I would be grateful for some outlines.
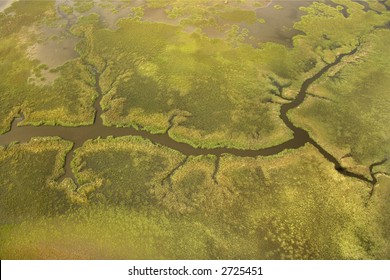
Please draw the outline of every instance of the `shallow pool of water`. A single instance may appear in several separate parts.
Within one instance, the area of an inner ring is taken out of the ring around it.
[[[0,0],[0,12],[4,11],[7,8],[11,6],[12,2],[18,1],[16,0]]]

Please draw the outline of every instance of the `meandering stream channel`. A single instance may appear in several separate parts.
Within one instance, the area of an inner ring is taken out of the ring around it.
[[[342,167],[338,159],[328,152],[309,135],[308,131],[296,126],[288,117],[288,112],[296,108],[304,102],[309,86],[319,79],[331,68],[339,64],[345,57],[353,55],[358,51],[359,45],[349,52],[338,55],[333,63],[327,64],[311,77],[307,79],[303,82],[297,95],[293,100],[280,106],[280,117],[283,122],[293,133],[293,138],[285,142],[275,146],[256,150],[246,150],[231,148],[215,148],[211,149],[197,148],[185,143],[178,142],[169,137],[169,133],[161,134],[152,134],[147,131],[130,128],[107,127],[103,125],[101,116],[103,112],[100,106],[100,102],[103,95],[100,85],[100,77],[102,73],[98,71],[91,65],[95,72],[95,89],[98,94],[98,98],[94,101],[95,115],[95,120],[93,125],[87,126],[71,127],[53,126],[17,126],[23,118],[18,118],[14,119],[10,131],[0,136],[0,145],[7,145],[14,141],[23,142],[27,142],[34,137],[38,137],[57,136],[74,143],[73,147],[66,157],[65,166],[65,174],[59,180],[67,177],[72,178],[76,184],[77,180],[72,172],[70,164],[74,156],[75,150],[80,147],[88,140],[100,137],[104,138],[110,136],[116,137],[127,136],[140,136],[149,140],[155,144],[165,146],[180,152],[185,155],[190,156],[207,155],[211,154],[217,156],[216,169],[215,173],[218,171],[219,158],[224,154],[230,154],[241,157],[254,157],[275,155],[287,149],[296,149],[302,147],[308,143],[312,145],[330,162],[334,164],[335,170],[345,176],[358,179],[372,185],[372,191],[377,181],[373,167],[384,163],[386,159],[372,164],[369,169],[372,178],[368,178],[364,175],[352,172]]]
[[[103,125],[101,117],[103,112],[100,106],[100,102],[103,95],[100,86],[100,77],[101,73],[95,71],[95,89],[99,95],[93,104],[96,111],[94,124],[89,126],[72,127],[52,126],[17,126],[23,118],[16,118],[13,122],[10,131],[0,136],[0,145],[6,145],[13,141],[24,142],[28,142],[31,138],[36,137],[58,136],[62,138],[73,142],[74,146],[67,156],[65,166],[65,173],[63,177],[70,177],[77,182],[71,169],[70,164],[73,158],[75,150],[83,145],[84,142],[90,139],[103,138],[110,136],[118,137],[123,136],[140,136],[147,139],[156,144],[168,147],[178,151],[187,156],[192,155],[194,156],[211,154],[219,157],[224,154],[230,154],[242,157],[247,157],[268,156],[277,154],[288,149],[296,149],[301,147],[308,143],[312,144],[326,159],[334,164],[336,170],[343,175],[361,180],[374,185],[376,184],[377,180],[372,170],[373,166],[384,163],[385,160],[375,163],[370,166],[371,180],[362,175],[347,170],[342,167],[337,159],[328,152],[313,139],[306,130],[298,127],[292,123],[288,117],[288,112],[297,107],[305,100],[307,90],[311,84],[317,80],[332,67],[340,63],[344,57],[352,55],[356,53],[359,48],[354,48],[352,51],[339,55],[334,62],[326,65],[314,75],[303,82],[295,99],[280,106],[280,117],[288,128],[293,131],[294,138],[275,146],[256,150],[244,150],[232,148],[215,148],[211,149],[197,148],[185,143],[181,143],[174,140],[170,137],[168,133],[162,134],[151,134],[150,132],[142,130],[137,130],[131,127],[127,128],[109,127]]]

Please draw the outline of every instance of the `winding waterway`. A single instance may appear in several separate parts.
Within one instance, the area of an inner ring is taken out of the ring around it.
[[[297,107],[305,100],[307,90],[311,84],[317,80],[332,67],[340,63],[344,57],[352,55],[356,53],[359,48],[354,48],[352,51],[339,55],[334,62],[326,65],[314,75],[303,82],[298,94],[295,99],[280,106],[280,117],[286,126],[293,131],[293,138],[281,144],[263,149],[253,150],[245,150],[230,148],[216,148],[210,149],[200,148],[196,148],[188,144],[175,141],[170,137],[168,133],[162,134],[152,134],[148,131],[138,130],[131,128],[126,128],[108,127],[103,125],[101,117],[103,112],[99,104],[103,95],[100,86],[100,77],[101,73],[95,71],[95,89],[99,95],[94,104],[96,112],[94,124],[89,126],[72,127],[52,126],[17,126],[22,119],[15,119],[9,132],[0,136],[0,144],[6,145],[13,141],[24,142],[28,142],[31,138],[35,137],[58,136],[62,138],[73,142],[74,146],[67,156],[65,166],[65,174],[60,179],[67,177],[71,178],[77,182],[71,170],[70,164],[73,158],[75,149],[81,147],[84,142],[90,139],[103,138],[110,136],[118,137],[123,136],[140,136],[147,139],[156,144],[168,147],[188,156],[191,155],[195,156],[212,154],[219,157],[223,154],[230,154],[242,157],[247,157],[268,156],[277,154],[288,149],[296,149],[301,147],[308,143],[312,144],[326,159],[334,164],[336,170],[343,175],[361,180],[372,184],[376,184],[376,179],[373,173],[372,166],[384,163],[385,159],[379,163],[374,163],[370,168],[371,180],[362,175],[346,170],[340,165],[339,161],[322,147],[311,137],[307,131],[294,125],[288,117],[288,112]]]
[[[71,127],[53,126],[17,126],[23,118],[16,118],[13,122],[10,131],[0,136],[0,145],[7,145],[13,141],[24,142],[28,142],[31,138],[38,137],[57,136],[74,143],[73,147],[66,157],[65,166],[65,174],[59,180],[67,177],[72,179],[77,182],[76,178],[72,172],[70,164],[73,158],[75,150],[80,147],[89,139],[95,139],[100,137],[105,138],[109,136],[119,137],[124,136],[140,136],[158,145],[165,146],[180,152],[187,156],[191,155],[195,156],[212,154],[218,157],[216,170],[218,170],[219,157],[224,154],[230,154],[241,157],[251,157],[275,155],[288,149],[296,149],[302,147],[308,143],[312,145],[330,162],[334,164],[335,170],[345,176],[358,179],[365,182],[370,183],[373,187],[377,182],[373,167],[384,163],[386,159],[372,164],[369,169],[372,178],[368,178],[360,174],[349,171],[342,167],[339,161],[312,138],[307,131],[295,125],[288,117],[288,112],[296,108],[303,103],[307,94],[307,89],[331,68],[339,64],[344,57],[353,55],[358,51],[359,45],[349,52],[339,55],[334,62],[326,65],[311,77],[305,80],[302,84],[296,98],[291,101],[280,106],[280,117],[283,122],[293,133],[293,138],[285,142],[278,145],[266,148],[254,150],[246,150],[231,148],[216,148],[210,149],[194,147],[188,144],[175,141],[169,136],[169,132],[164,134],[153,134],[147,131],[130,128],[107,127],[103,125],[101,116],[103,112],[100,106],[100,102],[103,95],[100,86],[100,77],[102,73],[98,72],[92,65],[88,65],[95,69],[95,89],[98,94],[98,98],[94,101],[95,115],[95,119],[93,125],[87,126]],[[215,173],[212,178],[215,180]]]

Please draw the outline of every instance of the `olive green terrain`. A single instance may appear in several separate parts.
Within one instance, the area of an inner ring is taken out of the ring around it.
[[[74,193],[45,184],[44,179],[54,177],[50,172],[42,173],[45,165],[53,166],[55,152],[45,152],[53,149],[53,142],[60,144],[57,139],[12,146],[2,153],[11,172],[3,164],[1,172],[7,172],[10,183],[8,190],[2,190],[2,206],[13,210],[2,218],[2,258],[73,258],[78,259],[125,258],[180,259],[184,258],[207,259],[253,258],[322,259],[355,259],[388,258],[389,218],[388,208],[390,181],[386,176],[380,176],[380,183],[369,204],[365,206],[369,190],[365,183],[342,176],[309,145],[299,150],[268,158],[249,159],[226,155],[220,159],[217,176],[213,178],[216,157],[206,156],[185,158],[176,152],[153,144],[139,138],[123,138],[91,141],[77,151],[73,168],[82,186]],[[28,180],[28,193],[20,186]],[[19,174],[27,169],[35,176],[28,174]],[[66,195],[80,197],[77,199],[66,199]],[[7,204],[3,202],[17,203],[18,207]]]
[[[310,97],[302,106],[294,112],[294,120],[309,130],[318,141],[340,158],[344,157],[345,165],[360,169],[364,166],[387,157],[390,153],[390,131],[388,127],[390,120],[390,115],[387,111],[390,105],[390,97],[388,93],[390,86],[390,52],[387,47],[390,42],[390,30],[378,30],[371,35],[366,37],[362,43],[362,52],[356,57],[344,62],[345,65],[338,67],[311,87],[309,91],[328,99],[322,99]]]
[[[10,130],[14,117],[23,117],[20,126],[73,126],[94,125],[95,116],[101,117],[105,127],[130,127],[153,134],[166,134],[174,141],[209,150],[209,155],[190,155],[138,136],[112,137],[107,135],[81,143],[73,143],[60,137],[36,137],[26,142],[12,142],[0,146],[0,259],[390,259],[390,159],[390,115],[387,109],[390,105],[390,2],[367,1],[367,6],[348,0],[318,1],[300,8],[304,15],[293,24],[296,34],[289,45],[272,42],[253,43],[253,26],[268,26],[255,12],[269,1],[213,1],[145,0],[141,6],[135,1],[30,1],[19,0],[0,15],[0,138]],[[247,157],[214,152],[216,148],[235,148],[244,151],[268,148],[295,138],[281,114],[281,108],[298,97],[304,82],[346,53],[350,53],[310,84],[301,104],[287,112],[287,117],[297,127],[304,129],[312,140],[270,156]],[[276,13],[284,9],[283,2],[269,4]],[[336,169],[329,157],[340,163],[340,169]]]
[[[21,112],[25,115],[25,124],[41,125],[40,124],[73,126],[93,123],[94,113],[92,106],[93,100],[97,97],[91,86],[93,82],[91,75],[80,62],[72,60],[54,69],[48,69],[48,66],[31,57],[29,50],[36,44],[40,44],[44,37],[39,31],[39,24],[55,25],[56,13],[52,3],[48,1],[21,1],[15,3],[9,10],[8,14],[0,13],[0,33],[1,38],[0,49],[2,60],[0,66],[0,70],[2,77],[0,81],[1,98],[0,131],[4,132],[9,129],[9,125],[13,118]],[[57,72],[59,77],[53,81],[46,81],[46,76]],[[12,16],[14,12],[19,16]]]
[[[28,143],[20,144],[12,143],[5,149],[1,149],[1,183],[2,187],[1,192],[1,217],[2,225],[11,223],[14,221],[21,221],[26,218],[36,218],[44,216],[49,216],[64,212],[67,207],[69,207],[69,203],[65,198],[63,192],[49,186],[54,186],[55,180],[61,175],[62,171],[63,159],[66,154],[71,148],[72,144],[58,138],[37,138]],[[33,172],[25,172],[30,169]],[[26,182],[30,185],[26,188]],[[5,174],[9,176],[2,176]]]

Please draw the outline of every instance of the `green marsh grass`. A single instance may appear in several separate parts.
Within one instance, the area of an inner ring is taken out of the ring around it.
[[[390,115],[386,112],[390,102],[388,95],[390,62],[388,47],[390,31],[386,30],[377,30],[365,39],[358,54],[338,67],[309,88],[309,92],[326,97],[333,101],[309,97],[300,108],[292,112],[293,120],[309,130],[315,139],[340,159],[348,154],[354,160],[349,162],[350,168],[359,168],[368,171],[368,165],[388,157],[390,150],[389,142],[390,132],[388,126]]]
[[[72,147],[72,143],[53,137],[32,139],[29,143],[19,144],[12,144],[0,150],[0,189],[1,187],[0,204],[1,209],[0,220],[2,225],[9,224],[17,224],[27,220],[61,214],[63,214],[69,209],[70,204],[66,197],[65,193],[58,189],[52,188],[53,182],[63,174],[63,167],[65,155]]]
[[[73,167],[77,178],[84,184],[77,192],[86,196],[84,203],[74,203],[65,194],[50,200],[57,205],[67,205],[65,214],[50,207],[51,215],[40,209],[35,218],[31,218],[32,209],[39,209],[38,204],[20,203],[19,220],[14,219],[0,227],[2,241],[0,251],[2,259],[12,258],[21,259],[41,258],[68,259],[372,259],[380,259],[388,257],[389,200],[389,178],[381,175],[374,197],[366,204],[370,189],[366,184],[341,175],[310,144],[301,149],[266,158],[241,158],[225,155],[219,159],[219,167],[213,180],[216,157],[210,156],[188,157],[185,162],[183,156],[169,149],[163,149],[137,137],[92,140],[78,149]],[[31,201],[29,192],[18,192],[18,201]],[[87,182],[94,182],[96,178],[102,179],[102,184],[85,190]],[[35,143],[16,144],[13,149],[31,149]],[[37,173],[37,183],[45,184],[44,179],[53,175]],[[36,168],[34,164],[24,167],[23,173]],[[23,167],[22,161],[17,161],[12,170]],[[23,176],[15,174],[15,179],[26,180]],[[50,187],[46,192],[46,196],[53,191]]]
[[[212,39],[200,30],[190,33],[182,31],[187,25],[199,27],[218,27],[217,16],[223,16],[239,22],[244,12],[239,9],[225,9],[223,4],[195,6],[193,10],[185,8],[186,1],[167,1],[147,0],[148,8],[164,8],[167,15],[182,20],[178,26],[142,21],[141,11],[136,18],[120,19],[115,30],[106,28],[100,16],[93,13],[91,2],[78,1],[72,10],[82,13],[69,32],[80,40],[75,49],[80,56],[53,70],[27,55],[27,49],[42,38],[35,31],[41,26],[57,24],[53,1],[17,1],[10,10],[19,16],[0,14],[0,95],[0,132],[4,133],[21,110],[25,117],[24,124],[70,125],[92,124],[98,85],[104,95],[101,101],[104,124],[112,126],[132,126],[155,133],[168,133],[172,139],[199,147],[232,147],[252,149],[274,145],[291,138],[292,134],[279,118],[280,106],[296,96],[304,80],[312,76],[338,55],[359,47],[357,53],[333,67],[309,88],[305,101],[288,114],[294,124],[307,129],[312,137],[349,169],[368,176],[368,165],[389,155],[388,106],[389,70],[389,31],[384,28],[390,17],[377,5],[373,7],[384,13],[364,12],[361,4],[343,0],[333,1],[347,7],[348,17],[342,15],[339,9],[317,2],[303,9],[306,13],[294,27],[304,33],[294,37],[292,47],[267,42],[255,48],[245,43],[246,29],[230,25],[226,27],[230,34],[227,39]],[[66,154],[73,144],[58,138],[36,138],[27,143],[13,143],[0,149],[0,259],[389,259],[390,197],[389,162],[374,168],[378,180],[371,197],[372,186],[354,178],[343,176],[310,144],[269,157],[203,156],[186,156],[141,138],[129,136],[120,138],[92,139],[76,150],[71,166],[77,182],[67,178],[60,182]],[[44,78],[44,71],[57,72],[58,78],[48,84],[27,80],[33,76]],[[94,70],[98,72],[99,85],[95,84]]]

